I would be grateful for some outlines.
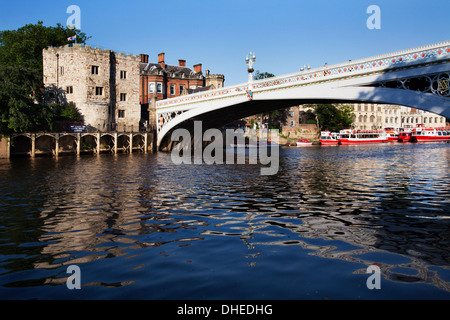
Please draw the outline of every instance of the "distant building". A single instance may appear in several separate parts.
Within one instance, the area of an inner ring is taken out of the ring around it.
[[[179,60],[178,66],[166,65],[164,52],[158,55],[158,63],[149,63],[148,55],[144,54],[137,56],[114,52],[108,49],[93,48],[87,45],[75,44],[62,47],[43,49],[43,68],[44,84],[48,95],[52,98],[59,97],[58,101],[74,102],[84,119],[85,124],[103,131],[115,129],[137,130],[151,127],[150,123],[155,123],[156,119],[151,119],[150,109],[155,106],[155,102],[162,99],[171,98],[201,90],[208,90],[223,87],[224,75],[211,75],[208,69],[203,76],[201,63],[194,65],[193,69],[187,68],[185,60]]]
[[[361,130],[376,130],[390,128],[404,128],[402,129],[414,128],[420,125],[431,128],[436,127],[442,127],[446,126],[446,118],[442,116],[429,112],[418,109],[403,106],[379,104],[356,103],[351,105],[353,105],[355,117],[353,128]]]

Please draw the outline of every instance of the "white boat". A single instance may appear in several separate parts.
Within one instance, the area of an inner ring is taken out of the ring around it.
[[[312,146],[312,142],[307,139],[298,139],[296,143],[297,147],[310,146]]]
[[[450,141],[450,128],[446,127],[440,128],[429,128],[420,127],[412,129],[411,134],[410,142],[429,142],[446,141]]]
[[[335,133],[334,133],[327,131],[322,131],[321,134],[320,141],[321,145],[338,145],[338,135]]]
[[[388,142],[388,138],[383,130],[379,130],[381,131],[375,130],[350,130],[341,130],[339,137],[339,144],[344,145],[355,144],[378,143]]]

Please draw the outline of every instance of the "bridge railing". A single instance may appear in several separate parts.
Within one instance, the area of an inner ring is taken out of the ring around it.
[[[356,73],[360,74],[364,73],[379,72],[387,69],[404,67],[444,59],[450,59],[450,41],[445,41],[437,43],[400,51],[374,56],[367,58],[350,61],[343,63],[293,73],[276,77],[253,81],[250,86],[246,83],[203,92],[164,100],[157,102],[157,110],[168,109],[188,109],[194,106],[195,103],[213,99],[217,99],[239,95],[245,95],[248,90],[255,91],[270,89],[274,87],[289,85],[297,83],[309,83],[348,77]]]

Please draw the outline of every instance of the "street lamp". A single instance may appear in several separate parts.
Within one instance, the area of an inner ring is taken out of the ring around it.
[[[302,67],[301,67],[300,71],[304,71],[305,69],[310,70],[311,69],[310,65],[303,64],[305,65]]]
[[[255,63],[256,57],[254,53],[250,52],[249,56],[248,54],[247,56],[245,60],[246,60],[246,64],[248,65],[249,81],[249,83],[251,83],[253,79],[252,74],[254,72],[253,65]]]

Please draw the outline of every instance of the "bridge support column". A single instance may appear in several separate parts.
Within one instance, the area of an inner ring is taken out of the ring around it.
[[[59,141],[60,135],[58,132],[55,136],[55,156],[58,157],[59,155]]]
[[[101,154],[100,153],[100,141],[101,135],[99,131],[97,134],[97,148],[96,152],[97,150],[97,155]]]
[[[144,136],[144,153],[147,153],[148,151],[148,133],[146,132]]]
[[[78,133],[77,136],[77,147],[76,154],[79,155],[81,154],[81,133]]]
[[[130,133],[129,138],[129,147],[130,155],[133,151],[133,147],[132,149],[133,141],[133,133]]]
[[[31,157],[33,158],[35,157],[36,147],[36,135],[34,132],[31,136]]]
[[[116,131],[114,134],[114,154],[117,154],[118,138],[118,134]]]

